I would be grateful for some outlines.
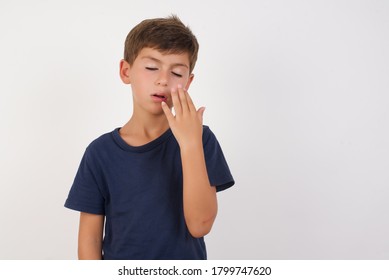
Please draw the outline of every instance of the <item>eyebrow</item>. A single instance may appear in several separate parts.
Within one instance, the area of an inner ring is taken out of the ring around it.
[[[142,56],[141,59],[149,59],[154,61],[158,63],[162,63],[162,61],[154,57],[150,56]],[[187,65],[183,63],[175,63],[171,65],[174,66],[180,66],[185,67],[189,69],[188,65]]]

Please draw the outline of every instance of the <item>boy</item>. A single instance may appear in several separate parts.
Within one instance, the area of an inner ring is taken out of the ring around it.
[[[234,181],[217,140],[208,127],[202,125],[202,119],[205,108],[196,109],[187,91],[194,77],[192,73],[197,58],[198,44],[195,36],[175,15],[171,17],[145,20],[132,29],[126,38],[124,56],[120,63],[120,76],[123,82],[131,85],[133,96],[133,115],[125,125],[99,137],[88,146],[83,157],[68,197],[64,206],[81,212],[80,217],[78,247],[78,259],[206,259],[206,250],[203,238],[211,229],[217,213],[217,203],[216,192],[231,187]],[[104,221],[106,230],[103,239]],[[170,110],[174,106],[175,116]]]

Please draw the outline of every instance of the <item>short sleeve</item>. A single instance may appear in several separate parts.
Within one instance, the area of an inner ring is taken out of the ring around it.
[[[93,159],[93,155],[92,150],[88,147],[85,152],[83,156],[78,170],[72,186],[70,190],[69,194],[64,206],[70,209],[78,211],[87,213],[105,215],[104,204],[104,197],[101,191],[101,184],[96,176],[97,172],[97,167],[96,163]]]
[[[212,131],[207,126],[203,126],[203,138],[204,152],[209,180],[211,185],[216,187],[216,189],[218,192],[226,189],[234,185],[234,180],[232,176],[228,165],[218,141]]]

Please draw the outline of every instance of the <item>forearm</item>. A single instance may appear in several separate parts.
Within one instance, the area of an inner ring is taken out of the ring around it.
[[[205,162],[203,147],[201,142],[189,145],[181,148],[181,154],[183,174],[183,196],[184,214],[187,226],[193,237],[201,237],[207,234],[211,229],[217,213],[217,204],[216,189],[210,185]]]
[[[217,208],[216,189],[210,186],[205,160],[202,142],[202,119],[205,108],[196,109],[189,95],[182,85],[178,85],[177,89],[173,88],[171,93],[172,101],[176,115],[174,116],[165,102],[162,102],[162,107],[173,133],[180,147],[183,176],[183,204],[185,221],[188,229],[193,237],[201,237],[205,235],[210,231],[217,213]]]

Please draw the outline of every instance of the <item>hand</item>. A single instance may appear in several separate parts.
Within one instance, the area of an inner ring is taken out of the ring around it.
[[[162,102],[162,108],[167,118],[170,127],[176,139],[179,144],[181,149],[188,146],[202,144],[202,134],[203,114],[205,110],[205,107],[202,107],[197,110],[196,109],[191,98],[186,90],[180,85],[178,85],[177,88],[173,88],[171,92],[172,102],[173,100],[173,106],[175,110],[175,117],[168,106],[165,102]]]

